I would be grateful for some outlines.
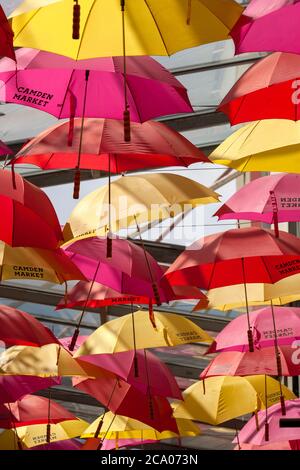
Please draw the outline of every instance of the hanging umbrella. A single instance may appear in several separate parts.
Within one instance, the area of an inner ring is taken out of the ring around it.
[[[60,284],[69,280],[87,279],[85,277],[77,267],[61,249],[52,250],[35,248],[12,247],[0,241],[0,280],[5,280],[9,279],[20,280],[40,281],[42,280]]]
[[[37,424],[38,425],[33,425],[21,427],[4,431],[0,435],[0,450],[21,450],[45,444],[47,444],[45,429],[45,425]],[[80,419],[70,420],[51,425],[51,438],[50,443],[54,442],[68,440],[71,438],[78,437],[85,430],[88,424],[87,422]]]
[[[253,333],[254,347],[259,350],[262,348],[274,346],[275,337],[274,320],[276,323],[276,340],[279,345],[292,345],[295,341],[300,340],[300,309],[293,307],[274,307],[272,312],[272,307],[267,307],[251,312],[250,317],[250,322]],[[232,350],[233,351],[248,351],[248,339],[245,330],[247,330],[247,319],[246,315],[241,315],[231,321],[216,337],[209,350],[209,353]]]
[[[133,386],[122,380],[107,376],[105,380],[99,380],[75,381],[75,386],[82,391],[94,397],[109,410],[116,414],[121,414],[128,417],[139,420],[160,432],[167,430],[177,432],[176,422],[172,416],[173,410],[165,397],[153,395],[150,393],[144,394]],[[98,433],[96,431],[94,437],[98,437],[98,435],[101,431],[102,421],[100,420]]]
[[[136,389],[145,394],[158,395],[158,396],[175,398],[181,400],[182,396],[176,380],[166,365],[162,362],[153,354],[149,351],[143,350],[133,351],[131,350],[112,354],[102,354],[96,355],[80,356],[80,362],[85,361],[108,371],[114,374],[130,384]],[[92,390],[96,390],[101,388],[101,377],[98,381],[93,379],[89,380],[80,381],[78,388],[82,387],[79,385],[90,385]],[[117,386],[117,391],[119,394],[120,390]]]
[[[219,105],[218,110],[223,112],[229,117],[231,125],[264,119],[290,119],[296,121],[299,119],[299,106],[300,102],[298,93],[300,59],[299,55],[286,53],[277,52],[268,56],[256,63],[242,75]]]
[[[68,439],[66,440],[53,442],[47,443],[49,444],[44,444],[25,449],[23,450],[40,451],[58,450],[67,451],[74,451],[83,450],[82,445],[78,440],[74,439]]]
[[[206,332],[185,317],[170,313],[154,312],[156,328],[149,328],[148,312],[144,311],[139,311],[121,317],[106,323],[93,332],[77,351],[75,352],[74,357],[95,354],[108,354],[132,350],[160,347],[175,346],[181,344],[186,344],[192,342],[204,342],[211,343],[212,339]],[[144,334],[147,330],[147,335]]]
[[[0,321],[1,325],[0,336],[0,341],[1,341],[10,346],[20,344],[20,345],[37,346],[59,342],[52,332],[33,316],[25,312],[5,305],[0,305]]]
[[[17,69],[15,63],[5,58],[0,60],[0,79],[2,83],[0,90],[0,98],[2,102],[19,104],[39,109],[53,115],[59,119],[73,117],[85,117],[122,119],[124,108],[124,93],[123,58],[119,57],[100,58],[78,61],[62,56],[39,50],[26,48],[21,48],[16,51]],[[128,101],[131,111],[131,120],[137,122],[144,122],[159,116],[182,113],[189,113],[193,111],[184,86],[166,69],[152,58],[147,56],[140,57],[128,57],[126,82]]]
[[[236,131],[214,150],[209,157],[215,164],[223,164],[242,172],[249,171],[262,171],[296,173],[300,173],[299,156],[300,141],[299,138],[300,121],[294,122],[290,120],[282,119],[271,120],[256,121],[245,126]]]
[[[253,7],[252,18],[251,11],[245,10],[245,13],[231,31],[230,34],[234,41],[235,45],[235,53],[238,54],[246,52],[271,52],[275,51],[295,53],[299,53],[300,49],[298,45],[299,41],[298,25],[298,21],[300,13],[300,6],[298,0],[293,0],[290,2],[284,1],[282,7],[279,3],[272,11],[260,11]]]
[[[298,440],[295,440],[291,441],[285,441],[273,443],[268,444],[260,446],[256,445],[240,443],[232,450],[255,451],[260,451],[277,450],[275,451],[282,450],[300,450],[300,441]]]
[[[165,173],[157,174],[152,173],[136,176],[124,176],[108,185],[102,187],[85,196],[77,205],[71,214],[64,228],[64,236],[66,240],[85,235],[103,235],[108,227],[113,231],[117,231],[135,223],[135,216],[139,223],[154,221],[158,221],[175,216],[200,205],[218,202],[218,194],[202,185],[194,181],[179,175]],[[111,213],[111,220],[109,220],[108,207],[115,209]]]
[[[73,36],[81,40],[72,39],[73,5],[73,0],[64,0],[45,7],[30,11],[25,14],[21,14],[22,4],[12,15],[12,26],[15,34],[14,45],[18,47],[23,46],[37,48],[57,53],[77,59],[85,59],[93,57],[116,56],[123,55],[123,45],[127,55],[170,55],[180,50],[211,42],[227,39],[230,30],[243,11],[242,7],[232,0],[197,0],[192,2],[179,0],[164,0],[163,10],[159,0],[132,0],[107,2],[87,0],[83,2],[79,0],[75,13],[75,20],[80,21],[80,32],[73,23]],[[123,44],[122,33],[125,32],[125,44]],[[78,17],[78,5],[81,11]],[[124,26],[122,29],[122,16],[124,21]]]
[[[24,397],[25,395],[34,393],[34,392],[48,388],[55,385],[60,385],[61,379],[57,377],[47,378],[34,377],[26,376],[8,376],[2,375],[0,378],[0,404],[11,403]]]
[[[14,61],[16,60],[15,54],[13,46],[13,37],[14,35],[9,22],[5,14],[1,5],[0,6],[0,56],[8,57]]]
[[[140,295],[122,293],[102,284],[95,282],[92,286],[92,282],[80,281],[64,296],[56,307],[56,311],[67,308],[71,309],[75,307],[87,307],[96,309],[119,304],[148,304],[152,302],[155,303],[155,299]],[[202,307],[202,308],[207,305],[207,301],[206,297],[198,288],[191,286],[176,286],[171,290],[175,293],[171,300],[192,299],[200,299],[198,305]]]
[[[55,249],[58,245],[62,237],[61,229],[53,206],[45,193],[39,188],[28,182],[19,175],[3,169],[0,173],[0,214],[3,222],[0,225],[0,239],[13,246],[31,246],[41,248]]]
[[[265,396],[265,376],[261,375],[255,377],[255,381],[252,381],[252,377],[229,377],[223,376],[207,378],[203,381],[196,382],[183,392],[184,401],[175,406],[174,412],[174,416],[178,418],[198,420],[213,425],[217,425],[227,421],[249,413],[255,412],[266,405]],[[278,392],[279,388],[278,382],[270,377],[266,377],[268,394],[267,400],[268,406],[275,401],[279,401],[280,396]],[[284,387],[284,393],[287,400],[296,396],[286,387]],[[238,395],[239,399],[235,399]]]
[[[7,428],[9,429],[38,424],[57,424],[57,423],[69,420],[74,420],[77,418],[73,414],[57,403],[47,398],[33,395],[28,395],[23,398],[15,402],[2,405],[0,405],[0,410],[1,414],[0,419],[0,424],[1,428]]]
[[[299,440],[300,436],[300,427],[288,428],[281,428],[279,424],[281,418],[280,405],[274,404],[270,409],[269,407],[267,417],[264,411],[260,411],[257,416],[259,425],[259,430],[257,430],[254,418],[251,418],[238,434],[239,443],[244,443],[256,445],[265,445],[269,443],[273,443],[287,441]],[[300,418],[300,402],[299,398],[294,400],[290,400],[286,402],[286,409],[287,411],[286,418]],[[267,422],[268,427],[268,431],[266,434],[265,426]]]
[[[265,374],[273,376],[277,376],[278,372],[278,367],[273,346],[252,352],[226,351],[220,353],[215,357],[201,374],[200,379],[221,375],[240,376]],[[279,351],[281,359],[282,376],[296,376],[300,374],[299,345],[298,341],[292,346],[279,346]]]

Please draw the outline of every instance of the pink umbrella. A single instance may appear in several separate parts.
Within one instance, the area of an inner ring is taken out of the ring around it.
[[[102,368],[116,375],[135,387],[144,394],[150,393],[154,395],[173,398],[181,400],[182,396],[178,385],[174,377],[166,365],[157,358],[154,354],[149,351],[143,350],[133,350],[111,354],[104,354],[84,356],[80,356],[80,361],[85,361]],[[99,385],[101,385],[101,379],[99,379]]]
[[[259,431],[258,429],[257,431],[256,418],[252,417],[239,433],[238,438],[239,442],[249,444],[260,446],[278,442],[300,440],[300,427],[296,428],[282,428],[278,425],[281,418],[282,418],[280,404],[276,404],[267,409],[267,414],[265,410],[259,411],[257,415]],[[286,401],[286,418],[300,418],[300,399]]]
[[[4,376],[0,376],[0,404],[5,403],[11,403],[21,399],[23,397],[28,394],[31,394],[37,391],[56,385],[60,385],[61,381],[60,377],[54,378],[45,378],[29,376],[6,376],[2,375]]]
[[[296,440],[292,441],[285,441],[268,444],[260,446],[257,445],[241,443],[241,444],[236,446],[233,450],[243,450],[250,451],[254,450],[255,451],[280,450],[300,450],[300,440]]]
[[[69,440],[65,440],[54,442],[50,442],[49,444],[45,444],[24,449],[25,450],[33,451],[34,450],[40,451],[51,450],[56,450],[71,451],[82,450],[82,444],[75,439],[67,439]]]
[[[279,222],[296,221],[300,221],[300,175],[280,173],[259,178],[252,181],[244,186],[231,197],[214,215],[219,217],[220,220],[227,220],[231,219],[240,220],[248,220],[259,221],[270,224],[274,223],[277,227]]]
[[[244,11],[243,14],[248,17],[255,19],[277,10],[285,6],[295,3],[300,0],[251,0],[250,3]]]
[[[0,101],[25,105],[50,113],[58,118],[79,117],[100,117],[118,119],[123,119],[124,105],[124,84],[123,57],[100,58],[77,61],[67,57],[43,51],[26,48],[22,48],[16,51],[17,65],[17,70],[14,62],[5,58],[0,61],[0,80],[4,83],[0,89]],[[152,58],[147,56],[127,57],[126,64],[127,69],[126,74],[128,104],[132,121],[143,122],[159,116],[181,113],[189,113],[193,112],[186,90],[182,84],[166,69]]]
[[[235,43],[235,50],[236,54],[247,52],[269,52],[276,51],[283,52],[300,53],[300,33],[299,29],[300,7],[299,0],[295,0],[292,2],[282,2],[284,6],[275,9],[269,13],[261,15],[265,9],[258,9],[257,18],[253,11],[254,18],[247,16],[247,10],[240,18],[230,33]]]
[[[247,331],[248,324],[246,315],[241,315],[230,322],[217,336],[214,342],[210,347],[208,353],[224,351],[240,351],[244,352],[249,350]],[[296,340],[300,339],[300,308],[284,307],[273,307],[274,318],[276,318],[276,339],[278,345],[292,345]],[[268,307],[251,312],[250,317],[250,326],[253,332],[254,349],[258,349],[274,346],[275,336],[274,322],[271,307]]]
[[[117,439],[119,440],[111,439],[105,439],[102,441],[99,439],[91,438],[86,440],[81,449],[82,450],[99,450],[99,446],[101,445],[101,451],[106,451],[115,449],[120,448],[128,447],[139,446],[146,444],[156,443],[158,441],[152,440],[130,439]]]
[[[237,376],[258,375],[269,375],[277,376],[278,372],[278,368],[277,359],[274,354],[274,348],[270,347],[252,352],[226,351],[219,353],[204,370],[199,377],[203,379],[209,377],[223,375]],[[295,376],[300,375],[300,342],[299,340],[290,346],[279,346],[279,351],[281,360],[282,376]]]

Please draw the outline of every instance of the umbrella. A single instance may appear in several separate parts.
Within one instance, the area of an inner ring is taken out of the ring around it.
[[[267,307],[251,312],[250,317],[250,322],[253,333],[254,347],[259,350],[262,348],[273,346],[275,341],[274,318],[276,318],[276,341],[278,345],[292,345],[295,340],[300,340],[300,308],[290,307],[274,307],[272,312],[272,307]],[[232,350],[235,351],[248,351],[248,339],[244,332],[247,328],[247,319],[246,315],[241,315],[231,321],[216,337],[214,342],[209,349],[209,353]]]
[[[268,56],[256,63],[242,75],[219,105],[218,110],[224,112],[229,118],[232,125],[244,122],[255,121],[263,119],[290,119],[296,121],[299,119],[299,90],[298,92],[300,59],[299,55],[286,53],[277,52]]]
[[[274,224],[276,231],[279,222],[296,221],[300,220],[300,210],[297,206],[297,202],[300,198],[299,185],[300,179],[297,174],[288,174],[283,173],[262,177],[254,180],[244,186],[231,197],[214,215],[219,217],[219,220],[237,219],[240,220],[257,220],[265,223]]]
[[[220,353],[215,357],[201,374],[200,377],[204,378],[222,375],[238,376],[264,374],[276,376],[278,373],[277,361],[275,356],[273,346],[252,352],[226,351]],[[296,376],[300,374],[300,365],[299,352],[300,342],[296,341],[292,346],[289,345],[279,346],[279,351],[281,359],[282,373],[283,376]]]
[[[19,104],[39,109],[47,112],[60,119],[78,116],[122,119],[124,108],[124,89],[123,61],[122,57],[111,57],[77,61],[64,56],[29,48],[21,48],[16,51],[17,69],[15,63],[5,58],[0,60],[0,79],[2,83],[0,90],[0,101]],[[190,113],[192,110],[185,87],[166,69],[149,56],[127,57],[127,78],[126,82],[128,101],[131,111],[131,121],[144,122],[159,116],[181,113]],[[86,77],[86,70],[88,74],[87,89],[85,93]]]
[[[15,428],[38,424],[56,424],[63,421],[71,420],[75,420],[77,416],[75,416],[63,407],[55,402],[46,398],[32,395],[28,395],[13,403],[9,403],[4,405],[0,405],[0,410],[1,414],[0,419],[0,424],[1,428]]]
[[[178,431],[174,433],[170,431],[159,432],[153,428],[139,421],[123,416],[118,415],[114,416],[110,411],[100,417],[91,424],[89,428],[85,430],[83,436],[89,438],[83,446],[82,450],[96,450],[101,447],[101,450],[108,450],[111,448],[121,447],[123,440],[130,441],[135,440],[139,445],[147,443],[149,441],[155,441],[183,437],[194,437],[201,434],[200,428],[191,421],[183,419],[176,419]],[[97,427],[102,418],[104,422],[104,425],[99,435],[100,439],[93,438]],[[111,424],[110,428],[108,430],[109,424]]]
[[[154,312],[156,328],[149,328],[148,312],[144,311],[139,311],[121,317],[106,323],[93,332],[75,353],[75,357],[94,354],[108,354],[132,350],[160,347],[175,346],[181,344],[186,344],[192,342],[202,342],[211,343],[212,339],[206,332],[185,317],[170,313]],[[147,330],[147,335],[144,334]]]
[[[0,305],[0,321],[1,325],[0,336],[0,341],[3,341],[7,345],[11,346],[16,344],[32,346],[40,346],[53,343],[58,343],[58,341],[52,332],[33,316],[25,312],[5,305]]]
[[[38,425],[33,425],[21,427],[4,431],[0,435],[0,450],[20,450],[37,446],[47,444],[45,429],[45,425],[37,424]],[[51,443],[54,442],[68,440],[71,438],[78,437],[85,430],[88,425],[87,422],[80,419],[70,420],[51,425]]]
[[[20,7],[12,14],[12,26],[15,34],[14,43],[17,47],[24,46],[42,49],[79,59],[84,59],[93,57],[116,56],[124,55],[122,34],[125,33],[127,55],[170,55],[180,50],[211,42],[227,39],[231,28],[238,19],[242,12],[242,7],[232,0],[197,0],[192,3],[180,0],[164,0],[163,10],[159,0],[130,0],[109,2],[87,0],[83,2],[79,1],[80,13],[76,18],[80,23],[80,31],[75,27],[73,36],[81,39],[76,41],[72,38],[72,19],[73,0],[64,0],[45,7],[30,11],[25,14],[21,14]],[[122,3],[124,11],[122,16],[121,8]],[[122,29],[122,17],[125,22]]]
[[[238,438],[240,443],[244,443],[256,445],[265,445],[269,443],[273,443],[285,441],[300,440],[300,428],[281,428],[279,422],[281,418],[280,405],[276,404],[269,408],[266,416],[265,412],[261,411],[257,415],[259,426],[259,430],[256,429],[255,421],[252,417],[239,433]],[[290,400],[286,402],[287,418],[300,418],[300,402],[299,398],[294,400]]]
[[[39,188],[28,182],[19,175],[3,169],[0,173],[0,214],[3,221],[0,226],[0,239],[13,246],[31,246],[41,248],[55,249],[58,245],[62,237],[61,229],[53,206],[45,193]]]
[[[57,306],[56,310],[67,308],[82,307],[87,306],[87,307],[96,309],[119,304],[148,304],[156,300],[140,295],[122,293],[102,284],[89,282],[80,281],[63,297]],[[199,299],[199,306],[203,307],[207,305],[207,300],[205,295],[198,289],[192,286],[176,286],[172,289],[174,292],[174,296],[172,300],[189,299]],[[90,289],[91,289],[90,295],[88,296]]]
[[[233,450],[238,450],[249,451],[253,450],[256,451],[281,450],[300,450],[300,441],[298,440],[295,440],[291,441],[285,441],[273,443],[268,444],[260,446],[257,445],[247,444],[242,443],[237,445]]]
[[[194,181],[179,175],[165,173],[157,174],[152,174],[133,176],[125,176],[111,183],[111,196],[109,192],[109,185],[104,186],[87,195],[77,204],[64,228],[64,236],[66,240],[85,235],[104,234],[107,228],[116,231],[131,225],[135,222],[135,216],[139,223],[153,221],[158,221],[175,216],[200,205],[218,202],[218,194],[202,185]],[[110,221],[108,215],[108,207],[113,207]]]
[[[30,450],[43,451],[54,450],[73,451],[82,450],[82,444],[75,439],[69,439],[61,441],[51,442],[47,444],[42,444],[38,446],[33,446],[35,447],[24,449],[25,450]]]
[[[85,361],[108,371],[116,375],[144,394],[148,394],[175,398],[181,400],[182,396],[176,380],[166,365],[162,362],[153,354],[150,351],[142,350],[133,351],[132,350],[111,354],[104,354],[84,356],[80,356],[80,362]],[[97,380],[80,380],[80,384],[90,384],[92,388],[96,391],[101,389],[101,378]],[[117,393],[121,390],[117,388]],[[138,368],[138,376],[136,373]]]
[[[8,57],[15,61],[16,59],[14,50],[13,45],[13,37],[14,35],[9,22],[7,19],[5,14],[1,5],[0,6],[0,56]]]
[[[205,381],[199,381],[193,384],[183,392],[184,401],[175,406],[174,412],[174,416],[178,418],[198,420],[213,425],[217,425],[227,421],[249,413],[255,412],[266,405],[265,394],[265,376],[255,376],[255,381],[252,381],[252,377],[229,377],[223,376],[206,378]],[[266,377],[268,395],[267,400],[267,404],[276,402],[280,399],[278,382],[270,377]],[[284,386],[284,394],[287,399],[296,397],[289,389]],[[235,399],[238,395],[239,399]]]
[[[8,376],[2,375],[0,378],[0,404],[5,403],[11,403],[24,397],[25,395],[33,393],[40,390],[46,389],[54,385],[60,385],[61,379],[57,377],[48,378],[44,378],[27,376]]]
[[[0,241],[0,280],[14,279],[15,280],[47,281],[60,284],[69,280],[85,280],[86,278],[77,267],[61,249],[52,250],[35,248],[12,247]]]
[[[247,16],[252,13],[245,10],[245,15],[242,16],[239,21],[231,31],[230,34],[234,41],[235,45],[235,53],[238,54],[246,52],[262,52],[266,51],[270,52],[275,51],[295,53],[299,53],[300,49],[298,46],[299,41],[298,26],[298,22],[300,11],[300,6],[297,0],[290,2],[284,1],[282,7],[280,4],[276,5],[274,10],[269,12],[265,11],[255,12],[256,8],[254,7],[252,14],[255,18]]]
[[[121,414],[140,421],[154,428],[160,432],[167,430],[177,432],[176,422],[172,416],[173,411],[166,397],[152,395],[151,392],[144,394],[133,386],[120,379],[118,381],[115,377],[107,378],[103,380],[99,380],[75,381],[75,387],[93,396],[108,409],[116,414]],[[99,427],[95,433],[94,437],[98,437],[102,426],[102,420],[100,420]]]
[[[256,121],[241,128],[236,131],[215,149],[209,157],[215,164],[222,164],[243,172],[248,171],[262,171],[296,173],[300,172],[299,146],[300,142],[299,137],[300,121],[294,121],[283,119],[279,119],[273,120],[268,120]]]

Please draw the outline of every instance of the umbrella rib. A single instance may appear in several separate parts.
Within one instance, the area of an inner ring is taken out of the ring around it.
[[[63,103],[62,103],[60,112],[58,118],[59,119],[61,119],[61,114],[63,110],[65,103],[68,92],[71,93],[71,91],[69,89],[70,84],[73,77],[74,71],[74,69],[73,68],[69,78],[68,84],[66,89],[66,93],[64,95]]]
[[[39,12],[42,8],[38,8],[32,16],[31,15],[27,22],[25,22],[23,26],[19,31],[17,35],[14,34],[14,40],[18,38],[19,34],[23,33],[22,32],[28,25],[32,20]],[[15,17],[9,17],[9,19],[12,19],[12,22]],[[24,15],[24,13],[20,15],[17,16],[23,16],[27,14],[25,13]],[[43,8],[45,8],[44,6]]]
[[[148,1],[146,0],[144,0],[144,2],[146,5],[153,20],[156,26],[157,30],[159,34],[163,44],[166,52],[169,57],[170,55],[168,49],[163,36],[161,32],[157,22],[153,14],[151,9],[148,4]]]

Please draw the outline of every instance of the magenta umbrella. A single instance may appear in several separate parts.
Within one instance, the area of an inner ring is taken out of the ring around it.
[[[79,117],[98,117],[118,119],[122,119],[124,110],[124,86],[123,57],[100,58],[77,61],[67,57],[43,51],[26,48],[22,48],[16,51],[17,68],[12,60],[4,58],[0,61],[0,80],[4,83],[0,89],[0,101],[20,104],[38,109],[49,113],[58,118]],[[126,64],[127,97],[131,120],[137,122],[143,122],[158,116],[181,113],[189,113],[193,111],[184,86],[166,69],[152,58],[147,56],[127,57]]]
[[[268,408],[267,412],[264,410],[258,412],[257,417],[259,429],[257,431],[256,416],[252,417],[239,433],[238,438],[239,442],[242,443],[257,445],[261,446],[273,442],[291,441],[300,439],[300,427],[288,428],[281,428],[279,424],[280,420],[282,417],[280,404],[276,404]],[[300,399],[286,401],[286,418],[295,418],[300,419]]]
[[[300,221],[300,175],[280,173],[259,178],[252,181],[244,186],[231,197],[214,215],[219,217],[219,220],[228,220],[232,219],[239,220],[249,220],[258,221],[270,224],[274,223],[275,227],[278,232],[278,223],[285,222]]]
[[[0,376],[0,404],[7,403],[11,403],[21,399],[23,397],[28,394],[31,394],[37,391],[42,390],[55,385],[60,385],[61,381],[60,377],[54,378],[45,378],[30,376],[6,376],[2,375],[4,376]]]
[[[271,52],[276,51],[283,52],[300,53],[300,32],[299,28],[300,10],[300,5],[299,0],[290,1],[276,2],[273,11],[267,14],[267,9],[263,9],[267,2],[257,2],[258,5],[262,4],[262,8],[258,8],[256,14],[254,9],[250,13],[246,10],[234,27],[231,31],[230,34],[234,41],[235,45],[235,53],[238,54],[246,52]],[[280,2],[284,5],[280,9]],[[252,15],[252,17],[246,15]]]
[[[33,451],[33,450],[42,451],[55,450],[72,451],[81,450],[82,446],[80,442],[75,439],[69,439],[67,440],[58,441],[54,442],[50,442],[50,443],[32,447],[24,449],[24,450]]]

